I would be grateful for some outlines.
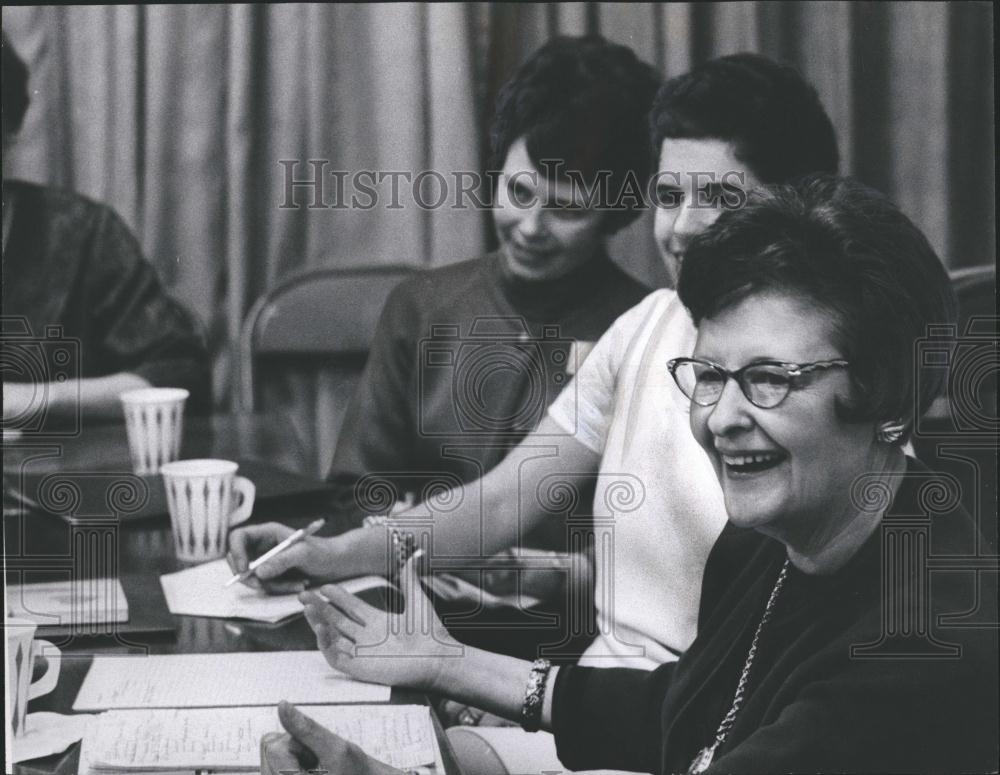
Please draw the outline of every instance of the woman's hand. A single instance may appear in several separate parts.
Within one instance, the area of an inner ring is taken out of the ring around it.
[[[360,747],[341,738],[323,727],[288,703],[282,701],[278,707],[278,716],[287,734],[271,733],[261,739],[261,775],[279,775],[283,773],[327,772],[332,775],[336,773],[350,773],[354,775],[402,775],[400,770],[391,767],[367,755]]]
[[[338,571],[344,553],[339,545],[338,537],[326,538],[311,536],[298,542],[263,564],[243,583],[256,589],[262,589],[270,594],[284,594],[301,592],[309,582],[317,583],[342,577],[347,574]],[[229,536],[229,551],[227,559],[234,574],[243,573],[252,561],[292,534],[294,530],[287,526],[274,522],[237,528]],[[287,574],[298,578],[280,578]]]
[[[304,604],[306,618],[316,634],[318,646],[332,667],[358,679],[390,685],[400,685],[427,690],[434,688],[444,660],[462,656],[463,648],[448,633],[434,611],[432,601],[422,592],[415,564],[423,553],[418,550],[402,569],[399,582],[406,601],[406,610],[400,615],[374,608],[335,585],[326,585],[318,590],[303,592],[299,598]]]

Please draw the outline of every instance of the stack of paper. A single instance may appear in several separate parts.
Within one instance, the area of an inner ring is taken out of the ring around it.
[[[74,581],[61,581],[7,586],[7,603],[9,616],[29,619],[40,626],[77,626],[87,624],[120,623],[129,621],[128,603],[120,581],[116,578],[93,578]]]
[[[260,767],[260,740],[265,733],[282,730],[275,708],[226,708],[205,710],[178,709],[109,711],[94,718],[88,728],[80,754],[80,772],[95,774],[138,770],[152,772],[204,769],[217,770],[245,770]],[[404,769],[433,765],[443,771],[428,707],[421,706],[391,705],[321,706],[302,708],[303,712],[334,733],[358,745],[370,755],[389,765]]]
[[[95,657],[73,706],[74,711],[132,708],[183,708],[275,705],[283,699],[295,704],[319,704],[387,702],[390,697],[390,687],[356,681],[330,668],[319,651],[290,651],[205,654]]]

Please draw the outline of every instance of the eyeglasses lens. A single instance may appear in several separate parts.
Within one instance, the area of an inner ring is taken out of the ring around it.
[[[746,397],[754,404],[762,408],[773,408],[782,402],[789,392],[791,385],[791,379],[786,370],[778,366],[762,364],[748,367],[739,373],[740,387]],[[686,361],[678,364],[675,370],[675,378],[683,393],[695,403],[701,406],[711,406],[718,402],[724,390],[729,375],[715,366],[703,363]]]
[[[784,400],[790,389],[790,378],[787,372],[780,367],[768,365],[761,365],[748,368],[742,373],[742,383],[741,387],[749,399],[756,405],[762,408],[771,408],[776,406]]]
[[[694,402],[703,406],[708,406],[717,402],[723,391],[727,377],[717,369],[706,364],[688,362],[683,365],[685,384],[691,386],[685,391]]]

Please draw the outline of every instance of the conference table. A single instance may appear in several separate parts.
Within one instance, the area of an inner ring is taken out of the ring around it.
[[[133,480],[124,425],[119,424],[87,425],[70,434],[4,440],[4,540],[7,583],[93,573],[112,568],[122,583],[131,611],[146,605],[164,608],[162,613],[175,632],[144,632],[82,637],[76,632],[55,643],[64,651],[58,685],[53,692],[30,702],[28,711],[69,712],[94,656],[238,652],[261,651],[314,650],[316,640],[302,616],[274,624],[191,616],[174,616],[166,612],[158,576],[188,567],[176,558],[168,517],[164,516],[133,520],[106,515],[75,523],[7,501],[8,484],[15,486],[26,471],[109,482]],[[233,415],[186,419],[180,458],[211,457],[250,462],[258,460],[291,473],[306,471],[306,452],[291,423],[280,414],[266,415]],[[320,492],[257,500],[251,522],[278,519],[293,526],[302,526],[324,512]],[[74,744],[66,752],[16,765],[14,771],[20,775],[77,772],[79,744]],[[97,563],[79,563],[80,532],[97,530],[114,536],[102,545],[115,547]],[[440,725],[432,714],[447,774],[460,773]],[[415,692],[393,688],[391,703],[428,703],[427,698]],[[155,478],[150,485],[163,486]]]

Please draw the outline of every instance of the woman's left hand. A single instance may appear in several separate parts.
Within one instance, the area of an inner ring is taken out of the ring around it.
[[[360,747],[339,737],[299,711],[287,702],[281,702],[278,707],[278,716],[287,734],[270,733],[261,740],[261,775],[279,775],[286,772],[304,772],[350,773],[354,775],[402,775],[401,771],[385,764],[367,755]]]
[[[418,552],[406,563],[400,574],[399,583],[406,600],[406,610],[399,615],[372,607],[336,585],[328,585],[299,594],[304,605],[306,618],[316,634],[318,646],[332,667],[358,679],[390,685],[399,685],[433,691],[445,660],[461,656],[464,648],[451,637],[435,613],[432,602],[422,591],[415,563],[422,553]]]

